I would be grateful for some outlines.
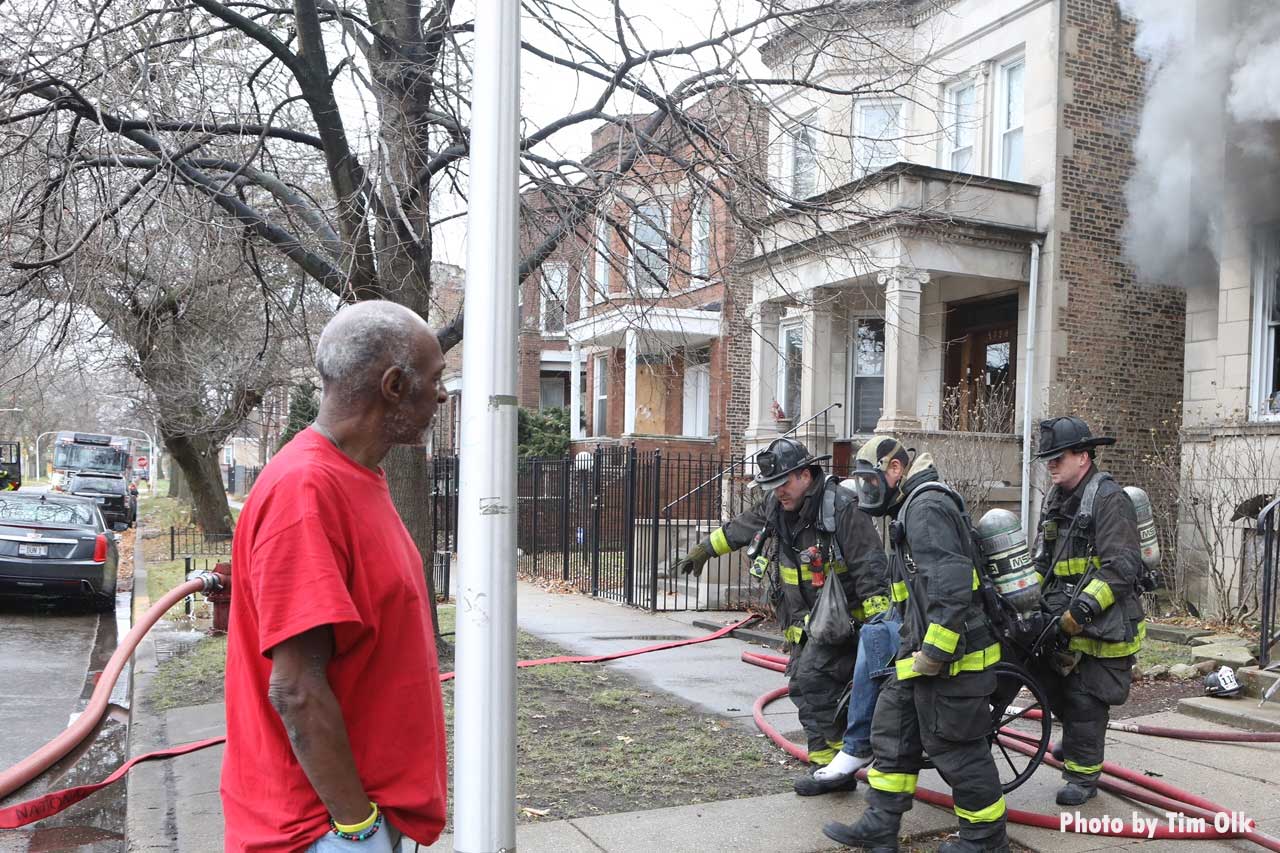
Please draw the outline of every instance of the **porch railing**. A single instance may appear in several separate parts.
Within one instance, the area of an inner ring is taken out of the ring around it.
[[[1271,664],[1271,647],[1280,642],[1280,633],[1277,629],[1277,606],[1280,602],[1280,579],[1277,564],[1280,559],[1280,544],[1277,540],[1278,521],[1277,516],[1280,511],[1280,497],[1267,505],[1258,515],[1257,530],[1263,538],[1263,557],[1261,569],[1259,645],[1258,660],[1260,668],[1268,668]]]

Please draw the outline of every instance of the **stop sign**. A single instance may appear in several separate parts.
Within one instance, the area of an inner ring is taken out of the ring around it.
[[[138,467],[143,468],[148,467],[149,462],[148,457],[144,456],[137,457],[136,463]]]

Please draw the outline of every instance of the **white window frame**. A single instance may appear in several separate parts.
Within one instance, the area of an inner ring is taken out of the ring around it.
[[[1025,100],[1027,88],[1026,60],[1024,55],[1017,55],[1000,62],[998,66],[998,75],[997,96],[994,101],[995,116],[994,129],[994,141],[996,166],[994,173],[996,177],[1007,180],[1025,181],[1026,169]],[[1020,110],[1022,124],[1005,126],[1008,116],[1007,103],[1009,92],[1008,80],[1010,71],[1016,67],[1020,67],[1022,71],[1022,81],[1023,103]],[[1010,177],[1009,164],[1006,160],[1005,142],[1007,136],[1015,131],[1022,135],[1022,160],[1018,165],[1019,174],[1015,177]]]
[[[1280,269],[1280,223],[1256,229],[1253,242],[1251,279],[1252,287],[1252,322],[1249,388],[1249,411],[1251,420],[1262,422],[1280,422],[1280,411],[1271,412],[1266,391],[1275,379],[1270,373],[1274,358],[1275,336],[1271,331],[1280,324],[1269,321],[1275,289],[1271,285]]]
[[[651,199],[637,205],[637,210],[632,213],[630,232],[631,254],[628,270],[630,288],[633,294],[641,296],[659,296],[669,291],[671,278],[670,248],[667,238],[670,227],[670,207],[660,200]],[[655,270],[651,269],[642,269],[638,254],[642,251],[650,251],[661,254],[652,266],[662,265],[663,273],[658,282],[641,282],[643,277],[648,278]],[[658,245],[640,242],[636,233],[637,225],[650,227],[643,217],[658,224]]]
[[[779,191],[793,200],[801,201],[814,195],[818,190],[819,185],[817,172],[819,149],[814,120],[817,114],[817,110],[811,110],[797,118],[780,125],[774,148],[776,152],[776,166],[775,185]],[[809,139],[809,148],[812,153],[812,167],[798,171],[796,167],[796,161],[799,150],[796,137],[802,131]],[[796,185],[800,175],[806,175],[812,183],[806,192]]]
[[[540,270],[540,288],[539,327],[544,336],[553,337],[564,336],[568,320],[568,298],[569,264],[561,261],[543,263]],[[547,323],[551,307],[554,302],[559,302],[561,314],[561,329],[549,329]]]
[[[690,243],[690,267],[691,279],[688,287],[696,288],[708,283],[711,269],[713,222],[713,212],[714,208],[710,194],[703,192],[691,208]]]
[[[886,167],[904,158],[902,147],[903,138],[905,134],[904,127],[905,102],[900,99],[865,99],[855,102],[853,110],[852,147],[851,154],[855,177],[860,177]],[[873,141],[865,138],[865,126],[864,111],[870,108],[888,107],[893,106],[897,108],[897,123],[896,136],[888,142],[895,147],[895,156],[890,160],[872,163],[866,155],[867,149],[873,146],[887,144],[885,140]]]
[[[706,361],[691,362],[686,358],[682,392],[682,435],[689,437],[708,437],[710,433],[710,397],[711,385],[710,362],[709,356]]]
[[[609,225],[607,217],[602,215],[597,217],[594,238],[594,250],[595,254],[593,302],[598,303],[606,301],[609,290],[609,276],[611,268],[609,248]]]
[[[787,409],[787,348],[786,343],[788,331],[799,331],[801,364],[797,366],[803,376],[804,352],[804,334],[803,317],[796,316],[783,319],[779,324],[778,339],[778,356],[776,392],[776,401],[782,408],[786,417],[794,424],[798,423],[799,411],[803,403],[803,390],[796,402],[795,411]],[[803,381],[801,377],[801,386],[803,389]]]
[[[607,435],[608,400],[608,367],[610,356],[607,352],[593,357],[592,369],[593,377],[592,411],[592,437],[598,437]]]
[[[976,78],[969,78],[955,82],[944,90],[945,111],[944,144],[941,166],[948,170],[973,174],[978,174],[978,140],[980,136],[981,126],[978,98],[978,87]],[[960,117],[958,107],[958,94],[969,89],[972,93],[971,111],[968,117]],[[959,169],[956,165],[956,156],[967,149],[969,160],[967,168]],[[966,147],[958,145],[961,132],[966,126],[969,133],[969,143]]]
[[[864,434],[857,432],[855,423],[856,413],[856,404],[855,387],[856,381],[859,377],[857,373],[856,330],[859,323],[871,320],[878,320],[884,323],[885,319],[883,315],[871,313],[860,313],[850,317],[849,321],[850,325],[848,335],[846,379],[846,426],[847,434],[851,436]],[[877,378],[884,379],[883,367],[882,372]],[[881,415],[883,416],[883,395],[882,397]],[[887,339],[885,356],[887,361]],[[869,376],[865,378],[876,378]]]
[[[591,285],[589,266],[592,255],[591,250],[586,250],[583,255],[580,263],[576,299],[577,313],[576,320],[583,320],[587,315],[587,311],[591,301],[590,293]]]

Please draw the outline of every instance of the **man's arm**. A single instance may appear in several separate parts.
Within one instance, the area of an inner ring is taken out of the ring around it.
[[[844,586],[854,617],[865,620],[887,610],[890,605],[887,557],[879,534],[870,516],[850,504],[844,511],[837,524],[839,541],[850,579]]]
[[[333,626],[325,625],[284,640],[269,651],[272,663],[267,697],[283,722],[295,756],[315,791],[334,820],[342,824],[358,824],[370,815],[370,801],[358,776],[341,709],[328,681],[326,671],[334,649]]]
[[[746,546],[767,522],[766,507],[768,499],[748,509],[711,533],[702,543],[716,556],[722,556]]]
[[[1091,609],[1090,617],[1097,618],[1120,598],[1131,594],[1140,579],[1143,567],[1135,513],[1131,502],[1123,492],[1118,491],[1105,497],[1099,497],[1093,514],[1099,567],[1093,578],[1082,590],[1079,597]]]
[[[949,662],[959,659],[967,652],[962,643],[965,627],[965,615],[972,601],[976,571],[966,545],[959,539],[960,522],[958,512],[950,507],[951,498],[940,494],[937,498],[922,497],[910,507],[906,533],[912,556],[922,572],[928,575],[927,629],[923,639],[922,652],[935,661]]]

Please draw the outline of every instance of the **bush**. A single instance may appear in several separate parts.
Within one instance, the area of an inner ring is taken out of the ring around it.
[[[548,408],[541,411],[521,408],[518,414],[518,456],[524,458],[563,457],[568,451],[570,437],[569,420],[569,411],[565,408]]]

